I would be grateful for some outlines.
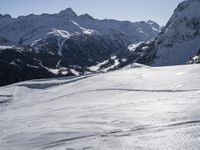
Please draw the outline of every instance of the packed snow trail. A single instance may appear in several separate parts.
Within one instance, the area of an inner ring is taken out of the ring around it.
[[[148,67],[124,69],[107,73],[88,75],[79,77],[43,80],[34,80],[15,84],[0,88],[0,150],[100,150],[139,150],[188,149],[186,150],[200,149],[200,71],[200,65],[189,65],[185,66],[161,67],[154,68]]]

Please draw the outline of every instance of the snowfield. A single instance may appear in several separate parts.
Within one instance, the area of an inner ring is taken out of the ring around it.
[[[166,149],[177,150],[189,150],[200,149],[200,65],[188,65],[186,66],[160,67],[155,68],[147,67],[133,68],[129,67],[124,69],[107,73],[97,74],[91,74],[79,77],[43,80],[34,80],[20,83],[0,88],[0,150],[139,150],[162,150]]]

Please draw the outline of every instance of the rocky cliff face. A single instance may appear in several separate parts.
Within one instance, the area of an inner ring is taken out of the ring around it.
[[[188,0],[179,4],[174,13],[166,25],[156,39],[154,45],[155,57],[152,64],[156,66],[170,65],[174,65],[185,64],[192,56],[196,55],[200,47],[200,42],[199,44],[200,38],[200,1],[198,0]]]

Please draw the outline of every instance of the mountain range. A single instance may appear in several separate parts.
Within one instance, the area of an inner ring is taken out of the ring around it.
[[[138,42],[151,41],[157,36],[161,28],[158,24],[150,20],[146,22],[144,21],[134,23],[127,21],[119,21],[110,19],[98,20],[86,14],[78,16],[71,8],[68,8],[56,14],[48,14],[21,16],[17,18],[13,18],[9,15],[0,15],[0,55],[1,59],[0,68],[1,73],[0,80],[1,81],[0,85],[3,85],[11,83],[30,79],[39,78],[59,77],[66,76],[79,75],[92,72],[102,71],[106,71],[122,67],[130,63],[138,57],[138,54],[128,48],[132,44],[137,44]]]
[[[70,7],[56,14],[48,14],[36,15],[32,14],[27,16],[21,16],[17,18],[13,18],[8,15],[0,16],[0,37],[4,37],[8,40],[16,44],[25,45],[30,45],[39,40],[43,39],[47,39],[49,35],[55,34],[57,36],[63,36],[63,38],[69,37],[73,35],[81,34],[92,35],[109,35],[114,38],[117,35],[124,35],[130,42],[134,42],[145,41],[155,38],[160,30],[160,26],[156,23],[152,21],[143,22],[137,22],[133,23],[128,21],[120,21],[108,19],[101,20],[95,19],[87,14],[82,15],[78,16]]]

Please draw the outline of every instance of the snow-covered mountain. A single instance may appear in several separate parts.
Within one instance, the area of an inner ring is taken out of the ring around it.
[[[132,42],[147,41],[156,37],[160,30],[160,26],[156,23],[152,21],[143,22],[137,22],[133,23],[128,21],[120,21],[108,19],[101,20],[95,19],[87,14],[78,16],[71,8],[67,8],[69,9],[64,10],[57,14],[48,14],[36,15],[32,14],[27,16],[23,16],[16,18],[12,18],[8,15],[0,16],[0,37],[4,37],[6,39],[15,43],[26,45],[31,45],[35,41],[42,39],[46,39],[50,33],[55,31],[60,32],[65,31],[71,34],[89,34],[87,35],[96,34],[104,34],[112,36],[116,34],[123,34]]]
[[[184,66],[160,67],[153,68],[149,67],[133,68],[129,67],[124,69],[102,74],[90,75],[60,79],[40,80],[36,80],[24,82],[0,88],[0,150],[103,150],[161,150],[165,149],[182,150],[193,150],[200,149],[199,136],[200,117],[199,113],[200,107],[200,65],[188,65]]]
[[[200,48],[200,0],[187,0],[179,4],[174,13],[166,25],[156,39],[154,44],[155,58],[153,62],[153,65],[158,66],[171,65],[175,65],[186,64],[191,57],[195,56]]]
[[[200,48],[200,0],[186,0],[179,4],[175,10],[172,16],[165,27],[162,28],[162,30],[155,39],[149,42],[141,42],[137,44],[131,44],[128,48],[136,53],[141,55],[135,59],[135,62],[142,63],[154,66],[161,66],[178,65],[198,62],[198,52]]]
[[[31,79],[39,78],[39,76],[33,74],[34,70],[30,71],[33,66],[39,68],[40,71],[45,72],[40,78],[51,77],[53,72],[53,77],[67,76],[72,75],[79,75],[84,73],[100,71],[106,71],[120,68],[130,63],[140,55],[136,54],[135,56],[134,52],[126,48],[132,43],[137,43],[143,41],[148,41],[154,39],[160,31],[160,26],[156,23],[152,21],[146,21],[132,23],[128,21],[120,21],[108,19],[101,20],[95,19],[87,14],[78,16],[71,8],[69,8],[56,14],[49,14],[21,16],[17,18],[13,18],[8,15],[0,15],[0,41],[1,49],[0,47],[1,66],[0,70],[2,74],[0,77],[0,86],[9,83]],[[13,58],[13,55],[8,55],[5,51],[12,52],[18,56]],[[6,71],[6,65],[10,71]],[[26,78],[24,72],[28,73]]]

